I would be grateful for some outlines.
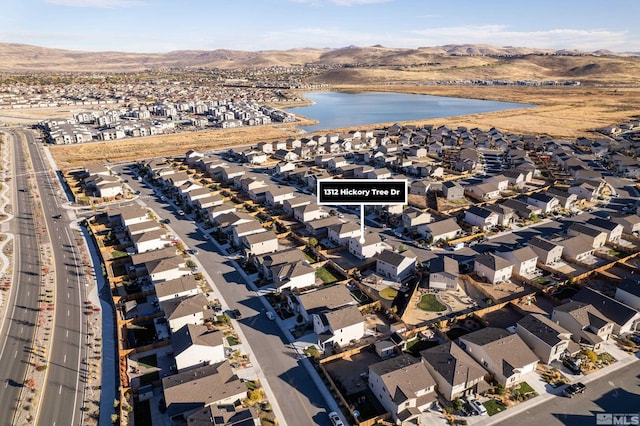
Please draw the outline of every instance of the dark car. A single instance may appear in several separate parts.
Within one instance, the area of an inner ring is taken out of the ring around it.
[[[579,365],[574,359],[567,357],[563,359],[563,365],[569,369],[573,374],[581,374],[581,370]]]
[[[57,214],[52,216],[54,220],[55,219],[59,219],[63,216],[61,214]]]
[[[571,398],[576,395],[582,393],[586,390],[586,386],[582,383],[581,382],[577,382],[568,386],[563,390],[563,394],[568,397]]]
[[[238,309],[233,309],[231,312],[234,318],[238,319],[241,318],[242,314],[241,313]]]

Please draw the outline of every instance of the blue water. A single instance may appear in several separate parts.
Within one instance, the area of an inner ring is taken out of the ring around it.
[[[425,95],[390,93],[361,93],[357,94],[336,92],[307,92],[304,97],[315,102],[312,106],[289,108],[292,113],[319,121],[316,125],[299,127],[307,132],[359,126],[380,123],[392,123],[406,121],[426,120],[428,119],[490,112],[520,108],[534,107],[536,105],[460,98],[453,98]]]

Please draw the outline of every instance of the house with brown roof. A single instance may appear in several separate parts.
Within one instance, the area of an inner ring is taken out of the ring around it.
[[[357,303],[345,285],[331,285],[325,286],[302,293],[293,293],[288,296],[288,303],[294,312],[301,314],[305,321],[310,321],[313,314],[334,310],[349,305],[357,305]]]
[[[191,270],[186,267],[185,259],[179,255],[175,255],[167,258],[157,259],[152,259],[144,263],[145,270],[154,284],[158,282],[167,281],[191,274]],[[149,253],[153,253],[160,250],[156,250]]]
[[[195,295],[168,299],[160,302],[160,308],[164,313],[172,333],[187,324],[202,324],[204,320],[205,314],[208,308],[208,299],[204,294],[200,293]]]
[[[254,263],[257,268],[268,281],[273,278],[271,268],[284,264],[292,262],[302,261],[306,259],[303,251],[296,248],[291,248],[289,249],[283,250],[271,253],[267,253],[253,257]]]
[[[568,348],[571,337],[571,333],[561,326],[544,315],[535,313],[525,316],[516,323],[516,332],[543,363],[547,364],[551,364],[551,362],[560,360]]]
[[[371,391],[397,424],[411,424],[420,419],[421,413],[429,408],[429,407],[437,397],[435,390],[436,383],[426,367],[420,360],[408,354],[402,355],[369,365],[368,385]]]
[[[589,246],[595,249],[604,246],[607,240],[607,233],[595,227],[588,224],[578,223],[580,222],[574,222],[567,230],[567,235],[572,236],[580,236],[589,241]]]
[[[306,223],[312,221],[318,220],[329,216],[328,212],[322,207],[318,205],[315,201],[311,201],[311,202],[297,206],[293,208],[293,214],[295,219],[302,223]],[[331,219],[332,222],[336,222],[336,220]]]
[[[493,376],[496,381],[506,387],[510,387],[524,380],[524,375],[535,372],[539,359],[528,347],[518,334],[511,333],[504,329],[493,327],[489,327],[467,334],[459,338],[461,346],[479,363],[485,367]]]
[[[436,382],[438,393],[442,395],[446,400],[451,401],[458,397],[471,393],[481,393],[489,389],[489,385],[485,381],[485,377],[489,373],[458,345],[452,341],[444,344],[424,350],[420,352],[423,362]]]
[[[315,269],[309,265],[308,261],[306,259],[285,263],[271,267],[271,274],[273,278],[274,284],[278,291],[289,290],[293,290],[311,287],[315,285]]]
[[[512,251],[504,252],[496,252],[495,254],[509,261],[513,264],[513,273],[523,277],[531,277],[536,271],[536,267],[538,260],[538,256],[532,248],[528,246],[523,247]]]
[[[277,237],[275,233],[271,231],[267,231],[243,236],[240,239],[242,246],[247,256],[252,255],[254,256],[263,254],[276,252],[279,246]]]
[[[613,322],[613,333],[617,335],[624,335],[630,332],[640,331],[640,312],[636,309],[620,301],[610,297],[598,291],[588,287],[584,287],[574,295],[570,300],[592,305],[595,308],[605,317]]]
[[[239,406],[230,405],[213,405],[205,407],[188,416],[186,424],[189,426],[260,426],[261,421],[257,412],[253,407],[243,408]]]
[[[417,256],[410,250],[405,250],[404,252],[398,253],[384,249],[376,258],[376,273],[384,278],[396,281],[401,282],[408,278],[415,270]]]
[[[592,256],[595,250],[593,246],[593,240],[583,235],[575,235],[577,236],[569,237],[559,242],[563,247],[563,258],[570,262],[582,262]]]
[[[538,255],[538,261],[544,265],[552,266],[561,260],[564,248],[563,245],[555,243],[541,237],[535,237],[530,238],[527,245]]]
[[[448,219],[442,220],[435,222],[430,223],[425,226],[426,237],[431,239],[433,244],[434,243],[440,240],[446,240],[454,238],[459,234],[462,230],[453,217]]]
[[[201,292],[193,275],[186,275],[175,279],[154,283],[155,292],[159,302],[175,298],[182,297],[193,296]]]

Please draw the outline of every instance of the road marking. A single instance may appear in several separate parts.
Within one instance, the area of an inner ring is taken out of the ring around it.
[[[16,349],[14,356],[14,358],[17,358],[18,354],[18,352]]]
[[[62,385],[60,385],[59,388],[59,394],[61,394],[62,389]]]
[[[66,330],[66,337],[70,336],[69,335],[69,330]]]
[[[66,353],[63,358],[63,363],[66,363],[66,357],[67,359]]]
[[[70,294],[68,291],[67,293],[67,297],[69,300],[70,296]]]
[[[67,315],[69,318],[70,314],[70,310],[67,310]]]

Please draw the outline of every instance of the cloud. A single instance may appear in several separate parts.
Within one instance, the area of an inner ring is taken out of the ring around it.
[[[145,5],[147,3],[143,0],[44,0],[48,3],[61,6],[72,7],[100,8],[109,9],[126,8]]]

